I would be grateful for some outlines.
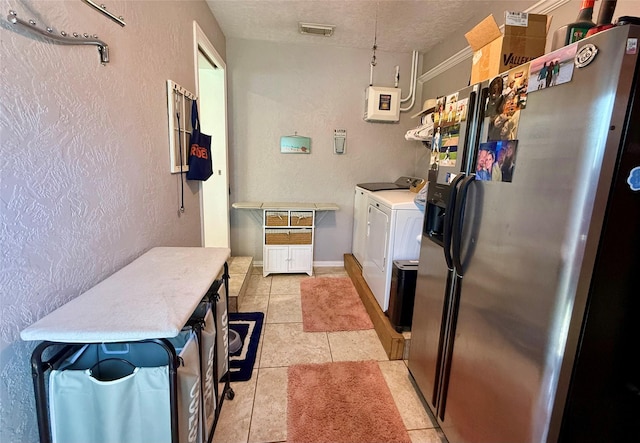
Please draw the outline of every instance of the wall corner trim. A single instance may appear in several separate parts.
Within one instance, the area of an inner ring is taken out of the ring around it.
[[[421,85],[441,74],[460,63],[472,57],[473,53],[470,47],[467,46],[420,76],[417,80]],[[571,0],[541,0],[524,11],[525,12],[541,14],[547,14],[569,2]],[[499,29],[503,30],[504,26],[503,24]]]

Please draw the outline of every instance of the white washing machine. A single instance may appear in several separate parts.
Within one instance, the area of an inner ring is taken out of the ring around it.
[[[364,262],[363,267],[363,276],[384,313],[388,310],[392,270],[394,260],[417,260],[419,256],[423,218],[423,214],[414,203],[415,193],[405,190],[385,190],[370,193],[368,197],[367,230]]]

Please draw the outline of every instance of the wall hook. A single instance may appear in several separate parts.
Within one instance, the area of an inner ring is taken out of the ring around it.
[[[68,37],[66,31],[61,31],[60,36],[53,34],[53,28],[47,27],[45,31],[37,27],[34,20],[30,20],[27,22],[18,18],[15,11],[10,10],[7,19],[10,23],[24,27],[31,32],[39,35],[50,41],[60,44],[67,45],[93,45],[97,46],[100,54],[100,58],[103,65],[109,62],[109,49],[106,43],[96,38],[81,40],[83,39],[78,39],[79,34],[75,32],[72,34],[74,38]]]
[[[126,24],[122,16],[117,16],[108,11],[104,4],[99,5],[90,0],[81,0],[109,18],[120,25],[120,26],[124,27]]]

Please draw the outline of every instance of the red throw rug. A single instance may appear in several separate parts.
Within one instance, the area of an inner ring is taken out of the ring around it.
[[[300,284],[303,322],[303,332],[327,332],[372,329],[373,325],[355,288],[349,278],[318,277],[314,278],[302,279]]]
[[[320,364],[291,365],[288,370],[287,441],[291,443],[372,443],[376,442],[395,443],[411,443],[410,438],[377,362],[373,361],[362,361],[358,362],[337,362]]]

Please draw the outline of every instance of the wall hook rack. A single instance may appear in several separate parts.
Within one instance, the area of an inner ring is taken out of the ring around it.
[[[45,31],[37,27],[34,20],[25,21],[18,18],[15,11],[10,10],[7,20],[13,24],[19,25],[25,28],[31,32],[41,36],[55,43],[66,45],[96,45],[100,54],[101,63],[104,65],[109,62],[109,49],[107,44],[97,38],[95,34],[92,36],[86,33],[80,35],[76,32],[72,33],[73,37],[69,37],[65,31],[61,31],[60,35],[54,34],[53,28],[47,27]]]
[[[81,0],[117,23],[121,26],[124,27],[126,24],[122,16],[117,16],[113,13],[109,12],[104,4],[97,4],[91,0]]]

